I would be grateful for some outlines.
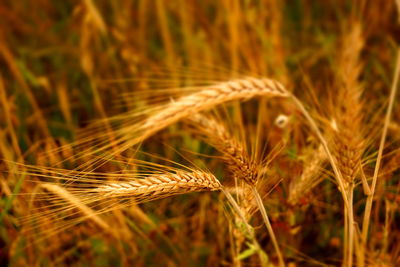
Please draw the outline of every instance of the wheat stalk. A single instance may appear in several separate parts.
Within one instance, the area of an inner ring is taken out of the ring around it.
[[[371,193],[368,195],[365,208],[363,222],[361,237],[363,244],[362,249],[362,260],[364,260],[367,239],[368,237],[368,232],[370,221],[371,211],[379,172],[382,158],[383,151],[386,139],[388,127],[391,119],[395,99],[398,88],[400,73],[400,48],[397,48],[396,66],[395,68],[394,75],[389,97],[389,104],[387,108],[382,133],[380,140],[377,158],[375,165],[374,172],[372,179],[372,183],[370,187]],[[364,266],[364,261],[362,261],[360,266]]]
[[[240,208],[244,217],[247,222],[250,220],[252,214],[253,214],[257,207],[254,197],[251,191],[251,187],[249,185],[245,184],[240,188],[236,187],[234,191],[238,196]],[[233,231],[233,235],[235,238],[235,243],[237,251],[240,251],[245,240],[245,235],[244,237],[243,233],[240,228],[234,228]],[[236,217],[235,220],[237,224],[241,223],[241,222],[240,218]]]
[[[361,87],[359,81],[361,66],[359,57],[364,44],[360,23],[355,22],[353,27],[350,31],[346,31],[343,37],[343,48],[340,53],[338,59],[338,104],[335,105],[334,114],[335,127],[333,129],[333,151],[346,187],[348,199],[347,211],[348,219],[347,226],[348,230],[345,235],[345,246],[344,261],[349,267],[353,265],[354,235],[353,194],[355,180],[359,169],[359,165],[363,153],[364,141],[364,137],[362,131],[362,103],[360,99],[361,93]]]
[[[54,180],[65,179],[73,182],[64,185],[52,183],[46,183],[39,185],[43,188],[52,193],[52,195],[47,193],[39,195],[34,199],[40,200],[51,201],[50,207],[53,212],[39,212],[35,210],[35,214],[26,217],[27,223],[33,221],[43,218],[52,217],[57,214],[60,214],[57,219],[60,223],[57,229],[48,234],[48,236],[68,227],[72,226],[87,219],[91,220],[112,235],[118,237],[116,232],[99,216],[102,213],[110,211],[123,206],[155,200],[185,193],[207,191],[214,191],[221,190],[222,186],[216,177],[209,173],[197,170],[191,171],[186,171],[176,170],[170,173],[166,171],[158,173],[153,172],[144,178],[136,178],[145,175],[144,173],[121,173],[119,178],[124,180],[117,182],[118,174],[91,173],[86,176],[76,171],[72,171],[68,173],[63,170],[42,167],[43,171],[47,171],[49,174],[42,174],[36,167],[32,167],[30,171],[24,173]],[[66,217],[69,215],[77,215],[79,211],[83,216],[76,219],[71,219]],[[109,182],[105,179],[113,179],[114,182]],[[82,175],[82,177],[75,177],[75,175]],[[68,215],[65,212],[68,211]]]

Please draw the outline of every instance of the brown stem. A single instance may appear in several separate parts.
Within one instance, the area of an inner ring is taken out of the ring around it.
[[[382,133],[376,162],[372,182],[371,190],[371,194],[367,197],[364,215],[363,221],[362,232],[362,245],[363,249],[362,258],[363,260],[365,257],[365,251],[367,243],[367,239],[369,227],[371,213],[374,195],[376,187],[378,174],[379,172],[384,146],[386,139],[387,132],[388,126],[390,122],[391,115],[393,108],[395,97],[397,91],[400,71],[400,47],[397,50],[397,58],[395,71],[389,99],[389,103],[386,114]],[[364,265],[364,259],[361,264]]]
[[[275,235],[271,224],[264,206],[261,198],[255,186],[253,186],[252,189],[254,195],[256,199],[257,203],[265,224],[269,233],[272,242],[278,257],[279,262],[279,266],[284,267],[285,265],[282,254],[280,249]]]

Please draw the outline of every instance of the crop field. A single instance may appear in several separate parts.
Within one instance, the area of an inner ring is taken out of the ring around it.
[[[0,266],[262,266],[266,267],[337,266],[400,266],[400,93],[398,89],[400,70],[400,0],[111,0],[1,0],[0,5]]]

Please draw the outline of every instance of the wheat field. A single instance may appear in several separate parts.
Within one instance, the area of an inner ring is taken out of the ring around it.
[[[400,266],[400,96],[398,82],[400,71],[400,1],[330,0],[325,1],[229,0],[172,0],[129,0],[17,1],[5,0],[0,3],[0,266],[358,266]]]

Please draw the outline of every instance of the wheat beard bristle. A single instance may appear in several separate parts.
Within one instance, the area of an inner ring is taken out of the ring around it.
[[[195,171],[193,172],[181,172],[160,174],[154,175],[141,179],[137,179],[127,182],[119,182],[111,183],[98,187],[93,191],[96,193],[101,193],[108,197],[123,197],[135,202],[143,202],[191,192],[210,191],[221,190],[221,184],[213,174],[200,171]]]

